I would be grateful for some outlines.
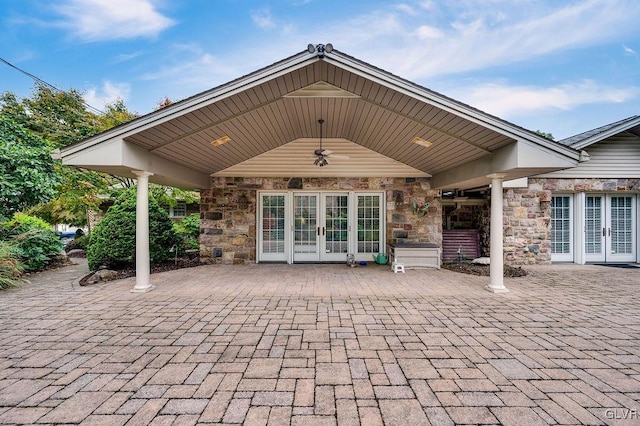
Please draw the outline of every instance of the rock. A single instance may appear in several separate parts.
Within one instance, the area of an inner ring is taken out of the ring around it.
[[[485,265],[489,265],[490,263],[490,258],[488,257],[481,257],[472,260],[472,263]]]
[[[86,258],[86,251],[82,249],[72,249],[67,253],[67,257],[72,258]]]
[[[85,281],[85,285],[97,284],[102,281],[108,281],[116,279],[118,277],[118,273],[112,270],[104,269],[105,270],[100,270],[96,272],[92,275]]]

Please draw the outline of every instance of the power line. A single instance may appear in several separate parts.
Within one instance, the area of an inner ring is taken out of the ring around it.
[[[0,56],[0,61],[10,67],[27,76],[32,79],[38,83],[43,85],[55,91],[60,93],[64,92],[64,91],[47,82],[35,75],[13,64],[1,57]],[[94,107],[89,104],[83,99],[83,104],[87,108],[98,114],[103,114],[104,116],[105,112],[99,109]]]

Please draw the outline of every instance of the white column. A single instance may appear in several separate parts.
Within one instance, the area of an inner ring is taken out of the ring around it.
[[[150,283],[150,261],[149,238],[149,217],[148,194],[148,178],[154,173],[134,170],[133,172],[137,177],[136,223],[136,283],[131,292],[147,292],[155,288]]]
[[[503,268],[504,261],[503,256],[503,240],[504,236],[503,227],[503,181],[505,174],[496,173],[487,175],[491,180],[491,199],[490,222],[490,283],[487,290],[497,293],[504,293],[508,291],[503,282],[504,275]]]

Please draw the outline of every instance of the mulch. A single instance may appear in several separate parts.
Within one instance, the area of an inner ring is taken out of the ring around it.
[[[178,258],[177,263],[173,262],[174,261],[168,263],[156,265],[152,265],[150,270],[151,274],[186,268],[194,267],[202,265],[197,257],[193,259],[185,258]],[[111,280],[117,280],[131,277],[135,277],[136,274],[135,267],[125,268],[127,269],[115,270],[116,274]],[[80,279],[79,285],[84,286],[86,282],[93,274],[93,272]]]
[[[453,263],[443,263],[441,267],[444,269],[466,274],[482,276],[490,276],[490,265],[477,264],[468,262],[457,262]],[[527,275],[526,271],[520,267],[513,267],[505,264],[503,269],[504,273],[504,277],[522,277]]]

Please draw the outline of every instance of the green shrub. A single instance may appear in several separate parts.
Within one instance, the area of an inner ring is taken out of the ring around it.
[[[10,221],[0,224],[2,235],[2,239],[12,241],[13,249],[14,253],[24,265],[24,270],[33,271],[43,269],[51,260],[51,258],[57,256],[62,250],[62,243],[57,233],[52,230],[50,225],[41,219],[21,213],[16,213]]]
[[[82,234],[81,236],[77,236],[65,246],[65,250],[67,253],[72,250],[75,249],[79,249],[86,250],[89,242],[89,236],[87,235]]]
[[[96,226],[90,236],[87,252],[88,265],[91,270],[96,270],[103,265],[111,269],[122,269],[135,266],[135,260],[136,196],[135,187],[123,193],[108,210],[104,217]],[[155,264],[165,263],[171,255],[169,251],[174,244],[179,245],[179,239],[174,230],[172,222],[166,213],[154,199],[149,198],[149,231],[150,239],[149,244],[151,261]]]
[[[182,247],[184,250],[197,249],[199,248],[200,222],[200,218],[199,214],[193,214],[174,224],[174,229],[183,242]]]
[[[15,252],[14,248],[10,241],[0,240],[0,289],[4,289],[16,286],[24,280],[20,277],[23,271],[23,266]]]

